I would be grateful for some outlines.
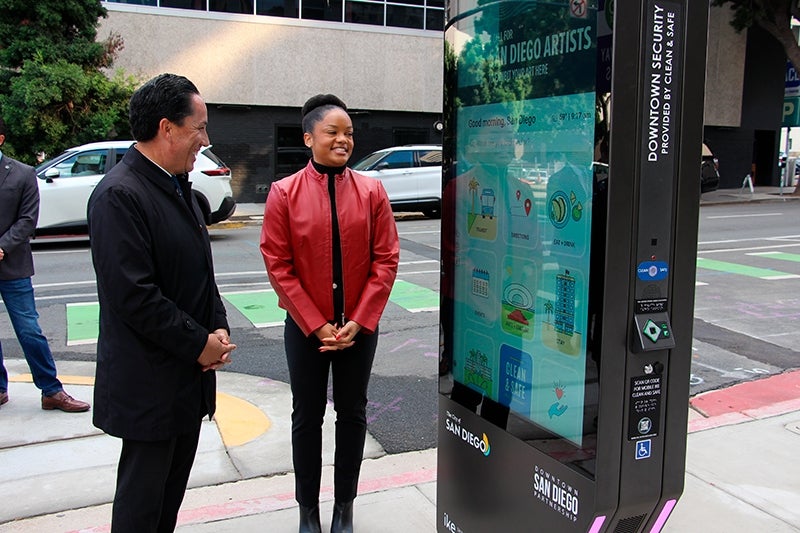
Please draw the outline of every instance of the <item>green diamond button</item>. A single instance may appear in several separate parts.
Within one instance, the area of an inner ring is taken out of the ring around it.
[[[649,319],[646,323],[643,328],[644,335],[648,337],[653,343],[657,342],[661,333],[661,329],[653,320]]]

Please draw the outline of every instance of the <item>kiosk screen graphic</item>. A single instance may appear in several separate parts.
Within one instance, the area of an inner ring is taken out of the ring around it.
[[[443,221],[445,283],[443,304],[445,344],[442,369],[442,389],[452,387],[451,398],[498,425],[554,455],[590,457],[592,443],[587,438],[596,415],[597,356],[590,351],[590,308],[592,209],[595,186],[595,93],[597,54],[597,8],[587,1],[583,10],[570,9],[571,2],[506,2],[477,5],[448,27],[445,48],[446,77],[456,93],[446,95],[445,118],[455,135],[445,139],[445,199],[455,216]]]

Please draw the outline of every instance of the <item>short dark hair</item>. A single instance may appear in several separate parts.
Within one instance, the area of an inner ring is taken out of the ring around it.
[[[156,137],[161,119],[165,118],[181,126],[185,118],[192,114],[191,95],[200,94],[197,88],[189,79],[178,75],[165,73],[155,77],[147,82],[134,92],[129,102],[129,118],[132,136],[135,140],[143,142],[149,141]]]
[[[0,135],[7,135],[7,127],[2,117],[0,115]]]
[[[335,108],[339,108],[347,112],[347,107],[343,101],[333,94],[318,94],[308,99],[303,106],[301,111],[302,121],[302,128],[304,133],[311,133],[314,127],[328,111]]]

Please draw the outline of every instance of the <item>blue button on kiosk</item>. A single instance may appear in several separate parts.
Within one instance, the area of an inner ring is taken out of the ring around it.
[[[445,34],[441,321],[438,440],[437,527],[439,532],[659,532],[683,492],[690,368],[699,195],[698,155],[701,146],[708,2],[697,0],[614,0],[488,1],[449,1]]]

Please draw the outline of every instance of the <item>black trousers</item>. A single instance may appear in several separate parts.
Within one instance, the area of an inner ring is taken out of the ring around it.
[[[182,502],[198,445],[200,430],[200,420],[196,430],[164,441],[142,441],[123,439],[117,477],[117,484],[112,513],[111,533],[164,533],[173,532],[176,525],[178,512]]]
[[[329,369],[332,374],[332,394],[336,415],[334,469],[334,495],[337,502],[351,502],[356,496],[366,434],[367,389],[379,333],[356,335],[354,346],[341,351],[319,352],[321,342],[313,335],[307,337],[291,318],[287,317],[284,336],[293,399],[292,428],[293,461],[296,481],[296,499],[301,506],[318,505],[321,479],[322,453],[322,428],[327,400]]]

